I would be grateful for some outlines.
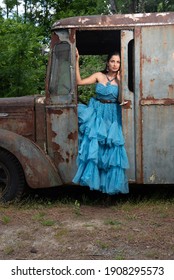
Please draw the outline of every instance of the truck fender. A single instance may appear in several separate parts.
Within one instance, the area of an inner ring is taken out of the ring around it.
[[[55,167],[46,153],[38,146],[32,141],[22,136],[10,131],[4,129],[0,129],[0,148],[5,149],[14,155],[19,161],[23,169],[25,176],[26,181],[30,188],[44,188],[62,185],[63,183]]]

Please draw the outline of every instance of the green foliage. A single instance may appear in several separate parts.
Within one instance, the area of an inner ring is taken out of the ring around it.
[[[36,94],[44,89],[44,77],[46,68],[45,63],[45,57],[41,53],[41,43],[43,39],[43,35],[40,35],[40,29],[28,23],[19,22],[13,19],[8,19],[1,22],[0,29],[0,45],[1,49],[0,56],[0,82],[1,86],[0,91],[0,97],[15,96],[20,96],[25,95]]]
[[[104,54],[103,56],[97,55],[87,55],[89,56],[84,55],[82,56],[80,56],[80,70],[82,78],[89,76],[95,72],[102,71],[105,67],[106,60],[106,56]],[[94,94],[95,90],[95,85],[87,85],[85,86],[80,86],[78,87],[79,101],[81,101],[83,103],[88,103],[89,99],[96,94]]]
[[[51,35],[50,29],[53,23],[57,20],[68,17],[79,16],[103,14],[122,13],[158,12],[174,11],[174,4],[173,0],[124,0],[95,0],[50,0],[46,1],[40,0],[4,0],[5,7],[0,7],[0,46],[1,50],[0,55],[0,97],[11,96],[18,96],[36,94],[44,91],[45,85],[45,80],[47,57],[42,55],[41,51],[43,44],[48,43]],[[103,58],[93,56],[91,57],[81,57],[81,69],[82,77],[85,77],[104,68]],[[82,102],[88,102],[89,98],[94,95],[94,86],[87,86],[83,87],[79,87],[79,91]],[[24,9],[21,11],[21,6]]]
[[[79,16],[90,15],[94,15],[102,13],[106,8],[106,1],[100,0],[92,1],[94,0],[62,0],[58,1],[55,2],[57,2],[55,6],[55,13],[53,17],[53,19],[59,19],[68,17]]]

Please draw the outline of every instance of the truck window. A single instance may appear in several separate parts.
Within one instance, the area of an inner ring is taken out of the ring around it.
[[[134,40],[131,40],[128,44],[128,87],[131,92],[134,92]]]
[[[55,95],[61,95],[66,96],[70,94],[71,90],[71,76],[70,67],[71,63],[70,52],[70,46],[68,42],[62,42],[57,44],[56,44],[53,49],[52,58],[51,68],[49,86],[49,90],[50,94]]]

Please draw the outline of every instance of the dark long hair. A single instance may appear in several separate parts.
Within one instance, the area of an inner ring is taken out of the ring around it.
[[[105,69],[104,67],[104,70],[100,71],[104,74],[107,74],[108,70],[108,65],[107,65],[110,60],[112,56],[116,55],[120,57],[120,53],[118,51],[114,51],[114,52],[109,53],[107,57]]]

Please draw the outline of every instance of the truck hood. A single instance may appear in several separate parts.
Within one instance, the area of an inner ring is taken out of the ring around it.
[[[35,139],[35,100],[38,100],[38,96],[24,96],[22,97],[4,98],[0,98],[0,128],[15,132],[16,133],[23,136],[28,138],[34,141]]]

